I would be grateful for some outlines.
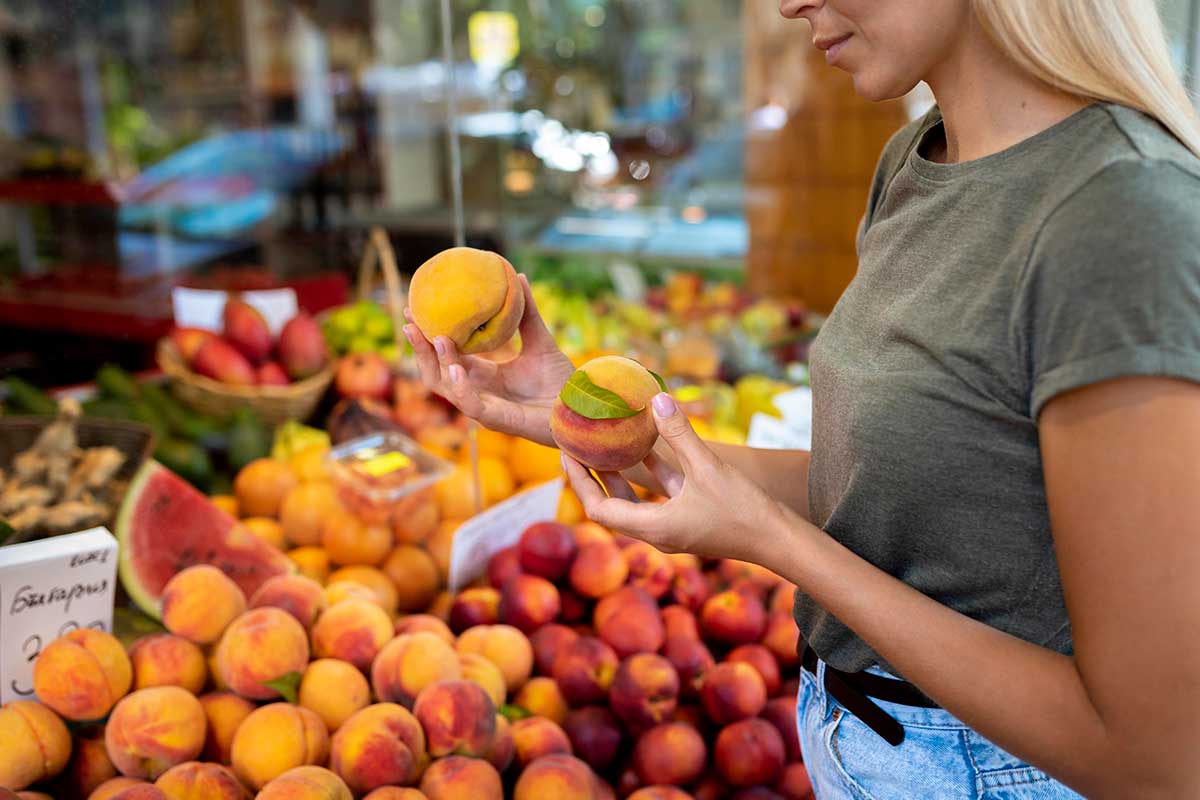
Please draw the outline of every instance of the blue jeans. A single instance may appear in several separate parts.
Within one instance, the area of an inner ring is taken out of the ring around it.
[[[942,709],[919,708],[872,700],[904,727],[905,739],[894,748],[824,691],[823,681],[803,669],[798,706],[798,725],[803,756],[818,800],[1068,800],[1078,800],[1082,797],[1045,773],[1007,753]],[[818,675],[823,679],[825,662],[818,662]],[[889,678],[888,672],[871,670]]]

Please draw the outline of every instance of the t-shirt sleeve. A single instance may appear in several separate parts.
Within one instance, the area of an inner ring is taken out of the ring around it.
[[[1174,161],[1129,160],[1112,164],[1091,178],[1051,215],[1038,236],[1014,304],[1014,329],[1025,363],[1030,415],[1035,419],[1047,402],[1064,392],[1123,376],[1165,376],[1200,382],[1200,177]]]

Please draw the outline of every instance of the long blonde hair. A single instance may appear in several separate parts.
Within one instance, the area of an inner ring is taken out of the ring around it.
[[[1154,0],[973,0],[974,10],[984,29],[1008,57],[1036,78],[1063,91],[1086,98],[1117,103],[1142,111],[1160,122],[1196,155],[1200,156],[1200,119],[1171,61],[1161,19]]]

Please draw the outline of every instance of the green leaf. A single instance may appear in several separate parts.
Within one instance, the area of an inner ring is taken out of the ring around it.
[[[280,676],[272,680],[262,682],[263,685],[278,692],[286,702],[293,704],[297,703],[298,699],[298,689],[302,676],[300,672],[293,671]]]
[[[520,706],[512,704],[504,704],[499,709],[499,713],[505,717],[510,722],[515,722],[532,716],[531,712]]]
[[[661,388],[662,392],[669,392],[668,388],[664,378],[657,373],[651,370],[647,370],[655,379]]]
[[[644,409],[632,409],[625,400],[615,393],[594,384],[583,370],[577,370],[565,384],[560,394],[560,399],[571,410],[588,419],[617,419],[635,416]]]

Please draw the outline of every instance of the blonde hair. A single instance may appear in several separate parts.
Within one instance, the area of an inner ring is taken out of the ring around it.
[[[985,31],[1011,60],[1041,81],[1073,95],[1130,106],[1158,120],[1196,155],[1200,156],[1200,119],[1171,61],[1161,19],[1154,0],[972,0],[975,12]]]

